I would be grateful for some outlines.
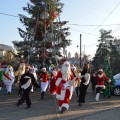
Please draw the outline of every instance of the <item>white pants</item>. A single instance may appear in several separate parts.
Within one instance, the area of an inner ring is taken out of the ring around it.
[[[14,82],[14,80],[3,80],[4,85],[5,84],[7,91],[8,92],[10,92],[10,94],[12,90],[12,86]]]
[[[48,82],[41,82],[41,92],[46,92],[46,90],[48,86]]]

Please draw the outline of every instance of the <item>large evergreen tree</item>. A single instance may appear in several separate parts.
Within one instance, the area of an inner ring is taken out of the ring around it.
[[[108,58],[109,58],[110,66],[111,69],[113,74],[117,73],[116,72],[116,69],[118,69],[118,66],[119,62],[118,61],[120,60],[120,56],[117,50],[117,46],[116,46],[114,38],[111,34],[112,31],[110,30],[107,31],[102,29],[100,31],[100,39],[98,40],[99,44],[98,45],[98,50],[97,48],[96,53],[93,59],[92,64],[94,69],[99,68],[104,68],[105,64],[104,66],[104,60]]]
[[[28,13],[28,16],[23,15],[21,14],[19,15],[21,23],[25,26],[25,30],[23,30],[20,28],[18,28],[20,36],[23,38],[23,41],[13,41],[13,43],[16,48],[18,52],[18,56],[24,55],[24,59],[25,59],[27,63],[32,64],[30,63],[35,63],[39,62],[39,65],[41,62],[41,66],[43,66],[48,65],[52,63],[57,64],[58,60],[58,58],[62,56],[61,49],[61,48],[65,49],[67,45],[68,46],[69,46],[71,41],[68,39],[67,38],[68,34],[69,35],[68,29],[70,28],[65,28],[64,25],[68,22],[66,21],[60,21],[60,14],[64,5],[64,4],[59,1],[61,0],[31,0],[29,1],[31,2],[27,3],[27,7],[23,7],[23,10]]]

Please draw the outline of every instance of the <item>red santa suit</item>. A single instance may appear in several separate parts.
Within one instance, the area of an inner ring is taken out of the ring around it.
[[[95,99],[97,101],[99,101],[100,93],[101,90],[104,89],[105,89],[104,80],[108,80],[106,81],[111,82],[111,81],[108,77],[104,76],[106,75],[104,74],[102,69],[98,70],[98,75],[95,76],[96,82],[97,82],[96,85],[96,91],[97,93]]]
[[[58,100],[59,109],[62,114],[65,110],[68,110],[70,101],[71,97],[72,99],[73,89],[74,81],[78,79],[77,78],[73,76],[72,72],[70,72],[68,73],[68,77],[66,77],[64,76],[64,72],[61,71],[63,70],[59,71],[59,72],[57,76],[56,83],[55,84],[58,88],[56,92],[56,97]],[[62,65],[65,66],[63,65],[68,64],[69,68],[67,69],[71,69],[70,68],[69,62],[66,62]]]
[[[42,73],[40,75],[39,79],[41,82],[41,99],[43,100],[45,92],[46,92],[48,85],[48,81],[49,79],[48,74],[46,70],[46,68],[42,68]]]
[[[55,70],[53,70],[50,75],[51,78],[49,92],[54,95],[55,95],[58,87],[55,85],[56,79],[58,72]]]

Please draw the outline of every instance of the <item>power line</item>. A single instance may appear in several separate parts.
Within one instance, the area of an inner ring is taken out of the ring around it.
[[[86,25],[74,24],[67,24],[67,25],[80,26],[85,26],[86,27],[91,26],[89,27],[94,26],[92,27],[97,26],[109,26],[120,25],[120,24],[114,24],[102,25]]]
[[[81,33],[87,34],[95,36],[100,36],[98,35],[97,35],[85,32],[81,31],[78,30],[70,27],[70,29],[72,29]]]
[[[19,17],[19,16],[8,14],[4,13],[0,13],[2,15],[4,15],[12,17]]]
[[[105,18],[95,29],[90,32],[92,33],[94,31],[106,21],[111,15],[118,6],[120,4],[120,0],[118,3],[112,10],[108,15],[106,18],[105,16]]]
[[[67,25],[80,26],[91,26],[89,27],[94,26],[92,27],[97,26],[111,26],[120,25],[120,24],[114,24],[102,25],[87,25],[75,24],[65,24]],[[0,14],[3,15],[9,16],[12,17],[18,17],[20,16],[10,14],[4,13],[1,12]]]

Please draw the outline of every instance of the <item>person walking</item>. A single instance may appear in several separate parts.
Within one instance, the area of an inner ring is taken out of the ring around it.
[[[98,69],[96,69],[93,74],[92,74],[90,79],[92,87],[93,94],[95,91],[96,93],[96,77],[95,77],[98,73]]]
[[[111,81],[104,73],[102,69],[100,69],[99,68],[98,73],[95,77],[97,81],[96,84],[96,95],[95,100],[98,101],[99,101],[100,93],[101,91],[105,89],[105,85],[104,82],[105,80],[109,82],[110,84]]]
[[[6,87],[7,91],[7,94],[11,94],[12,90],[12,88],[15,78],[13,70],[13,67],[10,65],[8,65],[5,71],[5,73],[9,78],[9,79],[4,76],[3,77],[3,82]]]
[[[55,67],[51,70],[50,77],[49,90],[49,92],[53,95],[55,95],[56,94],[57,86],[55,85],[56,79],[58,73],[58,69],[59,68]]]
[[[24,108],[28,109],[26,108],[31,108],[31,103],[30,96],[29,96],[32,86],[33,85],[38,88],[40,88],[39,84],[37,84],[37,83],[33,75],[33,74],[30,73],[30,66],[27,66],[25,70],[25,73],[21,76],[20,81],[19,83],[22,89],[23,89],[23,93],[22,93],[21,97],[16,104],[16,106],[19,106],[23,104],[24,102],[25,101],[26,101],[26,105],[28,105]]]
[[[72,72],[71,71],[70,64],[67,60],[66,62],[64,62],[60,71],[58,72],[55,85],[59,88],[57,89],[56,93],[56,97],[58,100],[58,102],[60,113],[64,113],[65,111],[69,109],[69,104],[72,97],[73,91],[74,90],[73,87],[75,81],[78,80],[76,76],[75,78]]]
[[[85,99],[87,90],[89,84],[90,78],[89,68],[89,64],[85,64],[82,72],[81,73],[81,78],[82,76],[81,81],[79,89],[79,91],[78,104],[79,102],[78,106],[81,106],[83,102],[84,103],[85,103]]]

